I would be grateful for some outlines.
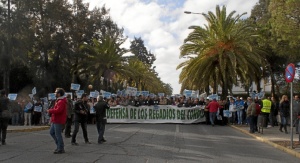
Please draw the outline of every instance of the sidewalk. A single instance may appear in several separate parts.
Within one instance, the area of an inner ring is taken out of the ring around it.
[[[249,133],[249,126],[245,125],[232,125],[230,126],[238,130],[255,138],[276,148],[286,152],[296,157],[300,158],[300,146],[298,140],[299,142],[299,135],[295,133],[295,129],[294,127],[293,136],[293,144],[294,148],[291,148],[290,141],[291,143],[291,139],[290,128],[288,128],[289,135],[284,133],[279,131],[279,126],[272,127],[263,129],[263,134],[255,132],[256,133]],[[283,143],[288,144],[285,148],[283,145],[278,145]]]
[[[7,132],[7,133],[18,132],[28,132],[35,131],[46,130],[50,128],[51,127],[46,125],[40,126],[16,126],[8,125]]]

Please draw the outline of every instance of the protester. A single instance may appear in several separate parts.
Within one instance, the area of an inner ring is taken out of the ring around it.
[[[110,106],[115,107],[113,106],[117,106],[117,101],[116,103],[115,97],[111,97],[109,100],[109,102],[108,102]]]
[[[261,114],[262,121],[261,123],[261,127],[267,127],[269,120],[268,122],[269,118],[269,115],[271,111],[272,103],[268,98],[264,98],[262,101]]]
[[[254,133],[255,131],[255,126],[254,119],[256,115],[256,105],[252,99],[253,98],[248,97],[247,99],[248,103],[247,113],[247,117],[250,127],[249,133],[250,131],[250,133]]]
[[[271,106],[270,119],[270,124],[272,127],[277,126],[278,126],[277,118],[276,118],[278,114],[279,103],[275,97],[271,97],[272,107]]]
[[[96,116],[96,125],[98,133],[98,144],[101,144],[106,141],[103,136],[105,131],[105,125],[107,122],[106,113],[106,109],[108,109],[111,107],[106,103],[108,102],[104,101],[102,96],[98,96],[97,98],[98,102],[95,106]]]
[[[28,103],[26,104],[25,105],[23,109],[24,109],[24,126],[28,126],[27,125],[31,126],[32,118],[31,120],[32,116],[32,107],[28,108],[26,107]]]
[[[244,102],[241,98],[240,100],[240,97],[237,97],[235,102],[237,117],[239,126],[240,125],[242,125],[243,119],[242,120],[244,109]]]
[[[242,122],[247,125],[249,124],[247,117],[247,109],[249,105],[248,100],[248,98],[246,98],[245,100],[244,98],[244,103],[243,116],[242,115],[243,119]]]
[[[19,105],[17,101],[10,101],[11,110],[12,114],[12,124],[13,126],[21,124],[19,123],[20,117],[20,113],[22,110],[21,106]]]
[[[88,96],[85,92],[83,95],[82,93],[81,99],[76,102],[75,104],[74,111],[74,128],[72,136],[71,144],[74,145],[79,145],[76,141],[76,137],[79,130],[79,124],[80,122],[81,126],[83,134],[85,141],[86,144],[91,144],[88,139],[87,128],[88,115],[89,109],[89,105],[87,104],[88,98]]]
[[[293,104],[292,108],[293,114],[293,125],[294,125],[296,130],[296,134],[299,134],[298,125],[299,122],[298,115],[300,112],[300,100],[298,95],[295,95],[294,98],[293,103],[291,104]]]
[[[216,118],[216,116],[218,109],[220,106],[216,99],[214,99],[208,104],[207,109],[209,109],[209,113],[211,125],[214,126],[214,122]]]
[[[6,96],[6,94],[5,90],[1,90],[0,93],[0,138],[2,145],[6,145],[6,137],[8,124],[9,120],[12,117],[9,117],[9,113],[10,111],[8,106],[9,104],[9,100]]]
[[[53,108],[52,108],[46,111],[50,114],[51,114],[51,121],[52,123],[50,129],[50,134],[54,140],[57,147],[55,151],[54,150],[54,154],[60,154],[65,153],[64,146],[64,144],[62,136],[62,130],[64,123],[65,125],[67,114],[67,101],[65,97],[64,98],[65,91],[61,88],[56,88],[55,94],[57,99]]]
[[[26,100],[22,99],[21,100],[20,104],[19,102],[20,107],[20,111],[19,118],[20,125],[24,125],[24,109],[26,105]]]
[[[280,102],[279,106],[279,110],[281,118],[281,122],[279,130],[283,133],[282,128],[284,128],[286,134],[288,134],[287,127],[287,120],[289,116],[290,112],[289,109],[290,111],[290,103],[288,99],[288,96],[287,95],[283,95]]]
[[[71,98],[71,95],[69,94],[68,93],[66,97],[67,99],[67,115],[65,127],[65,136],[66,138],[70,138],[71,136],[71,128],[73,116],[73,102]]]
[[[122,96],[121,98],[120,105],[123,106],[128,106],[128,99],[126,97]]]
[[[206,104],[204,111],[205,121],[206,119],[205,123],[206,121],[206,125],[207,125],[211,124],[208,122],[210,121],[209,110],[207,107],[210,102],[209,99],[206,99],[205,106]]]
[[[33,124],[35,125],[39,125],[40,123],[41,116],[42,114],[42,110],[43,106],[41,101],[39,98],[35,104],[34,103],[33,118]],[[41,110],[40,110],[36,108],[41,108]]]
[[[229,123],[234,124],[236,123],[236,110],[237,112],[236,108],[236,104],[233,98],[231,96],[230,98],[229,107],[229,111],[230,111],[232,115],[231,118],[231,122]]]

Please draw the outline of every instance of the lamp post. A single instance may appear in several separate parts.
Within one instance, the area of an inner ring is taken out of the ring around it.
[[[203,15],[203,13],[197,13],[189,11],[184,11],[185,14],[198,14]]]

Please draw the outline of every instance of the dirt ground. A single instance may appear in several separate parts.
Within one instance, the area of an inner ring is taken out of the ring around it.
[[[272,141],[275,143],[282,146],[289,148],[291,145],[290,146],[291,142],[292,141]],[[300,148],[300,145],[299,141],[293,141],[293,147],[296,148]]]

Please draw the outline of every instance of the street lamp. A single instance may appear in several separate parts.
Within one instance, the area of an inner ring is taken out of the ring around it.
[[[193,25],[191,26],[189,26],[188,29],[194,29],[200,26]]]
[[[202,15],[204,13],[196,13],[189,11],[184,11],[185,14],[198,14]]]

